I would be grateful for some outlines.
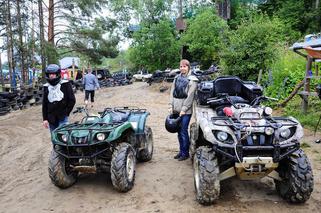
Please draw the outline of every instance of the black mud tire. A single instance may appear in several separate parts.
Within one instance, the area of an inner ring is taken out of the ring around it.
[[[48,170],[50,179],[54,184],[56,186],[63,189],[67,188],[73,185],[77,180],[78,176],[78,172],[72,171],[67,162],[68,162],[66,158],[60,155],[52,149],[50,156]]]
[[[277,170],[280,176],[283,180],[281,181],[275,180],[276,189],[280,196],[287,201],[293,203],[304,203],[309,199],[311,194],[313,190],[314,183],[313,178],[313,174],[311,166],[309,161],[303,150],[300,149],[290,155],[285,159],[281,161],[279,166]]]
[[[193,158],[195,154],[197,146],[196,147],[196,142],[198,138],[197,129],[197,125],[195,122],[191,124],[190,129],[190,141],[189,152],[192,162],[193,160]]]
[[[143,141],[141,141],[142,145],[141,146],[145,147],[141,150],[140,150],[138,157],[138,160],[142,162],[146,162],[151,160],[152,159],[154,147],[153,146],[153,135],[152,130],[149,126],[145,126]]]
[[[194,157],[193,164],[194,168],[194,183],[196,195],[196,198],[199,203],[203,205],[210,205],[214,203],[219,197],[220,193],[219,168],[217,159],[214,152],[209,148],[204,146],[200,146],[196,151]]]
[[[135,152],[133,148],[130,144],[126,143],[120,143],[115,149],[113,152],[110,171],[111,175],[112,185],[113,183],[114,188],[121,192],[126,192],[132,189],[134,185],[135,177],[135,173],[136,161]]]

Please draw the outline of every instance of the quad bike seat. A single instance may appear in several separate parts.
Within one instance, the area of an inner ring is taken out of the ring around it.
[[[241,81],[238,77],[230,76],[226,77],[221,77],[217,78],[214,82],[214,94],[216,95],[223,94],[227,94],[231,96],[240,96],[242,92],[242,87],[243,85]]]
[[[255,98],[260,96],[263,95],[263,89],[258,85],[253,82],[249,81],[243,81],[238,78],[239,77],[233,76],[225,76],[227,77],[222,76],[224,77],[219,77],[215,80],[214,81],[214,90],[213,88],[214,97],[219,95],[222,94],[226,94],[230,96],[237,96],[241,97],[245,100],[252,102]]]
[[[123,111],[112,111],[110,114],[112,118],[112,121],[115,122],[124,122],[128,120],[130,113],[131,112]]]

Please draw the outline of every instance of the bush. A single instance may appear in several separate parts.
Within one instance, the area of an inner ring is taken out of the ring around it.
[[[283,29],[284,25],[279,19],[275,18],[271,19],[264,15],[257,15],[246,21],[243,21],[237,30],[231,31],[227,34],[221,54],[221,65],[225,74],[236,75],[245,80],[256,80],[260,69],[266,70],[273,61],[277,58],[278,54],[276,50],[278,46],[283,46],[285,38]]]
[[[197,61],[201,63],[205,67],[209,67],[213,62],[217,64],[219,61],[219,52],[222,45],[222,40],[220,35],[225,34],[223,33],[229,29],[226,22],[215,14],[215,12],[212,8],[210,9],[206,9],[200,12],[194,19],[189,19],[187,29],[183,35],[181,40],[182,44],[188,46],[188,50],[192,56],[193,61]]]
[[[294,88],[299,82],[303,80],[305,73],[306,59],[290,50],[288,48],[284,49],[279,48],[279,55],[278,59],[273,62],[270,67],[270,70],[264,74],[263,80],[263,84],[266,89],[265,90],[266,95],[280,99],[284,99],[292,92]]]

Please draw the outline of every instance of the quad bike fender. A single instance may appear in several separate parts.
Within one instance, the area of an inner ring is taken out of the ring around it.
[[[292,117],[288,117],[298,123],[297,127],[296,132],[293,137],[296,137],[292,139],[294,139],[298,141],[299,141],[303,138],[304,134],[303,128],[299,121],[298,120],[291,116]]]
[[[237,141],[237,140],[234,133],[233,132],[228,126],[221,126],[215,125],[211,122],[207,121],[209,120],[205,118],[201,118],[203,119],[200,119],[199,126],[203,133],[205,139],[210,142],[213,143],[223,144],[215,138],[214,133],[214,131],[223,131],[229,134],[232,138],[235,144]]]
[[[131,125],[132,129],[134,130],[135,134],[142,134],[144,133],[145,125],[147,117],[150,113],[146,112],[142,114],[135,114],[131,115],[128,121]]]
[[[299,121],[292,117],[288,117],[285,119],[291,120],[297,123],[296,126],[296,128],[294,134],[289,138],[280,142],[280,144],[285,144],[289,143],[293,141],[299,141],[303,138],[304,134],[303,128],[299,122]],[[276,135],[278,135],[283,131],[288,128],[292,128],[294,126],[289,126],[283,125],[283,126],[276,130]],[[281,122],[283,123],[281,124],[286,124],[288,123],[287,120],[285,120]],[[276,137],[279,138],[279,136]]]
[[[115,128],[112,132],[109,137],[109,140],[112,141],[116,140],[122,136],[124,132],[128,130],[133,130],[134,132],[134,130],[131,124],[129,123],[131,122],[126,122],[121,125]]]

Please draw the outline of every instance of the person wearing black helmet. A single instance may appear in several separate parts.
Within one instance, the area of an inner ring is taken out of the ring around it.
[[[197,87],[197,83],[198,79],[190,73],[190,64],[188,60],[184,59],[180,61],[180,74],[176,76],[173,82],[171,89],[170,96],[170,100],[171,110],[173,114],[178,114],[180,119],[174,118],[172,124],[179,124],[178,134],[179,146],[179,152],[174,158],[180,161],[185,160],[189,158],[189,146],[190,144],[188,132],[188,128],[192,113],[192,104],[194,100],[195,92]]]
[[[42,112],[43,116],[43,126],[50,129],[52,131],[61,125],[68,123],[68,117],[74,106],[76,101],[72,88],[71,83],[67,80],[61,80],[61,70],[59,66],[55,64],[50,64],[46,69],[46,77],[47,83],[44,85],[43,94]]]

